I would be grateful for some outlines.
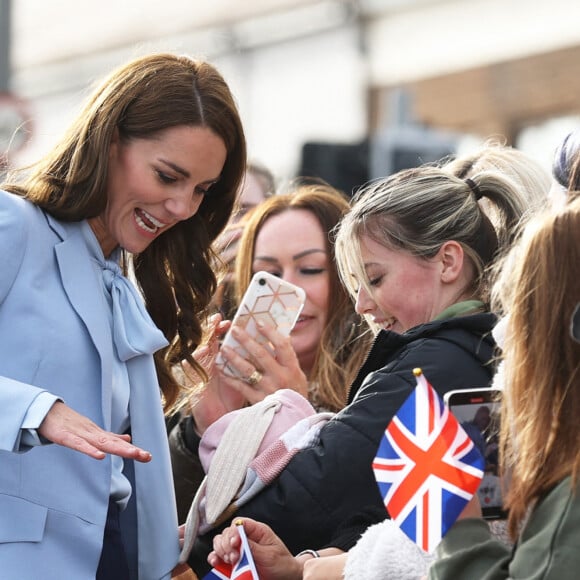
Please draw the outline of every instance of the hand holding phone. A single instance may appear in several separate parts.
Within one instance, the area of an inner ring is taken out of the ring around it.
[[[499,471],[499,433],[500,413],[502,390],[493,388],[456,390],[446,393],[444,399],[449,408],[480,451],[485,461],[484,476],[478,490],[478,495],[484,519],[502,519],[507,516],[503,508],[503,489]]]
[[[239,326],[243,328],[259,343],[267,348],[271,348],[267,340],[259,331],[257,325],[260,321],[274,327],[283,335],[288,336],[295,324],[304,305],[305,299],[305,293],[303,289],[264,271],[260,271],[254,275],[232,321],[232,326]],[[232,348],[245,359],[250,359],[249,354],[245,349],[233,336],[230,328],[224,339],[223,344]],[[243,378],[235,368],[227,363],[219,352],[215,363],[226,373],[237,378]]]

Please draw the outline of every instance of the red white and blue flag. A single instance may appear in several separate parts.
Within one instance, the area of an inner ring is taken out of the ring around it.
[[[203,580],[260,580],[253,559],[243,525],[242,520],[236,523],[238,532],[241,539],[240,557],[235,565],[222,563],[211,570],[208,574],[204,576]]]
[[[420,369],[414,369],[417,385],[387,427],[372,466],[385,506],[391,517],[407,535],[425,551],[432,552],[477,490],[483,476],[484,460],[477,448],[435,390],[426,379]]]

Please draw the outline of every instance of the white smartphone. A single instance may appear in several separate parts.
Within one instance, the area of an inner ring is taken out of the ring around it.
[[[303,289],[265,271],[258,271],[253,277],[232,320],[232,326],[236,325],[245,329],[254,339],[267,348],[271,348],[266,338],[258,331],[256,323],[262,321],[276,328],[281,334],[288,336],[292,330],[302,310],[305,300],[305,293]],[[233,348],[240,356],[253,362],[249,354],[228,331],[222,344]],[[241,377],[240,373],[232,366],[226,363],[223,357],[218,353],[216,363],[225,373],[235,377]]]
[[[444,400],[453,414],[479,449],[485,461],[484,476],[478,490],[478,494],[482,509],[483,517],[487,519],[504,519],[507,515],[503,508],[503,487],[498,468],[500,411],[502,390],[493,388],[481,388],[477,389],[454,390],[447,392],[444,396]]]

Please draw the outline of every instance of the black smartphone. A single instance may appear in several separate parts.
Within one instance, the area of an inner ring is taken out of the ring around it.
[[[503,496],[504,490],[499,471],[499,434],[501,399],[502,391],[494,388],[482,388],[478,389],[457,390],[446,392],[444,399],[449,408],[480,451],[485,461],[484,475],[477,493],[480,501],[484,519],[504,519],[507,515],[503,507]]]

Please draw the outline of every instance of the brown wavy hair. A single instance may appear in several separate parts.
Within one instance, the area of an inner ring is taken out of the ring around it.
[[[24,197],[58,219],[65,221],[79,221],[101,215],[107,203],[108,151],[116,131],[123,140],[154,138],[159,132],[175,126],[206,126],[224,141],[227,155],[220,180],[214,184],[195,215],[179,223],[157,238],[142,253],[133,256],[135,276],[143,294],[147,308],[157,326],[162,330],[170,345],[155,354],[155,362],[166,409],[170,408],[179,395],[180,386],[171,369],[185,358],[203,375],[203,371],[190,355],[203,339],[201,323],[216,286],[216,279],[211,267],[215,257],[210,246],[229,220],[246,164],[245,136],[234,99],[222,75],[209,63],[171,54],[161,53],[137,58],[114,71],[97,87],[58,145],[28,171],[23,180],[4,185],[5,189]]]
[[[499,290],[494,296],[509,315],[504,351],[505,367],[505,390],[502,409],[501,454],[503,470],[509,477],[507,500],[510,532],[514,537],[529,508],[565,477],[573,475],[573,484],[577,482],[580,466],[580,431],[578,420],[580,405],[580,345],[572,339],[570,331],[572,315],[580,299],[580,278],[577,273],[580,262],[580,200],[575,200],[558,213],[547,213],[533,220],[526,229],[520,242],[506,258],[506,265],[495,285]]]

